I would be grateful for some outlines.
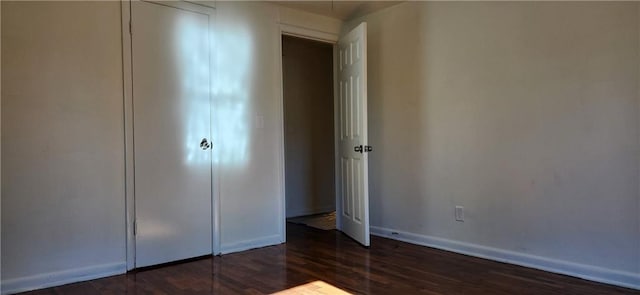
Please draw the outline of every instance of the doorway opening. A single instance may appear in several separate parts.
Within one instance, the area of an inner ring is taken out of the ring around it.
[[[330,43],[286,35],[282,35],[282,63],[283,85],[284,131],[286,221],[326,230],[336,229],[336,198],[335,157],[334,82],[334,45]]]

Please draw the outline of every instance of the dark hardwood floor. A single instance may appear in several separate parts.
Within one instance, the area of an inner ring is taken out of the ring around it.
[[[267,294],[280,291],[314,281],[321,280],[345,291],[358,294],[575,294],[640,294],[638,291],[596,283],[576,278],[466,256],[373,236],[370,249],[365,249],[337,231],[325,231],[288,223],[288,240],[286,244],[167,266],[101,279],[30,292],[25,294],[249,294]]]

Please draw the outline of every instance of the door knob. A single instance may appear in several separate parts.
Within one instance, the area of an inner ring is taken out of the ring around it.
[[[206,150],[211,147],[211,145],[206,138],[203,138],[201,142],[200,143],[200,147],[204,150]]]
[[[357,146],[355,146],[354,149],[355,152],[363,153],[363,146],[361,145]]]

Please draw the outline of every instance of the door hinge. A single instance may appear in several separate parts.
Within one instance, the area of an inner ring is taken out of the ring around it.
[[[135,220],[133,226],[133,234],[134,236],[137,235],[137,228],[138,226],[137,227],[137,223],[138,225],[137,220]]]

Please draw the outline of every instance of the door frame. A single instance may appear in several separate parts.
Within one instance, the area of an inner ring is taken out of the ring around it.
[[[334,133],[334,151],[338,151],[339,139],[337,136],[339,129],[338,103],[337,82],[337,44],[339,39],[339,35],[307,28],[291,25],[281,23],[278,34],[279,58],[278,71],[279,69],[280,96],[278,109],[280,122],[280,155],[282,166],[280,178],[282,191],[281,196],[281,210],[280,215],[282,222],[281,229],[282,243],[286,242],[286,203],[285,154],[285,142],[284,129],[285,125],[284,116],[285,112],[284,107],[284,79],[282,51],[282,36],[291,36],[331,44],[333,48],[333,79]],[[340,184],[339,183],[338,166],[339,156],[337,152],[334,152],[334,191],[336,208],[336,212],[340,212],[341,206],[339,191]],[[341,231],[341,219],[340,214],[336,214],[336,228]]]
[[[121,5],[122,51],[123,83],[123,107],[124,115],[123,119],[125,139],[124,143],[125,153],[125,198],[126,240],[126,267],[127,271],[135,269],[135,254],[136,250],[134,233],[135,227],[135,167],[134,138],[133,134],[134,128],[133,98],[132,47],[131,20],[131,1],[143,1],[188,10],[206,11],[212,18],[209,23],[210,32],[213,32],[216,20],[216,10],[212,3],[201,1],[187,1],[165,2],[142,0],[122,0]],[[211,158],[212,230],[212,256],[221,254],[220,224],[219,170],[212,153]],[[212,140],[218,134],[216,121],[212,117],[211,126]],[[214,79],[216,70],[211,57],[210,61],[211,75],[210,79]],[[210,39],[212,52],[216,52],[214,39]],[[211,115],[214,109],[212,93],[210,94],[211,108]],[[213,154],[217,150],[212,149]]]

